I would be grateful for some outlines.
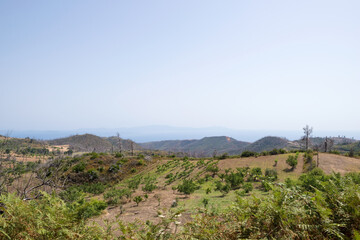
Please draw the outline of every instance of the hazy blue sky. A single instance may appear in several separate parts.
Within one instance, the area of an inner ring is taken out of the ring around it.
[[[360,99],[360,1],[330,0],[272,1],[268,0],[246,1],[179,1],[62,1],[0,1],[0,129],[50,129],[57,130],[83,128],[108,128],[159,125],[194,127],[220,126],[237,129],[297,130],[307,123],[319,130],[360,130],[360,113],[358,106]]]

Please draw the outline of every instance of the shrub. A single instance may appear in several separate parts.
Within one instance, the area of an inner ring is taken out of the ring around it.
[[[302,187],[308,191],[315,191],[314,187],[315,188],[318,189],[322,189],[323,187],[321,183],[327,180],[328,180],[328,178],[324,173],[322,169],[318,168],[314,168],[314,169],[307,173],[300,176],[299,178],[300,184]]]
[[[306,152],[304,155],[305,164],[306,163],[311,163],[313,159],[313,153],[309,151],[310,152]]]
[[[92,181],[98,178],[99,176],[99,174],[97,170],[93,169],[89,169],[87,173],[89,177],[90,181]]]
[[[356,239],[360,230],[360,215],[357,209],[360,204],[360,198],[356,196],[360,190],[360,186],[355,184],[349,179],[338,177],[334,177],[334,181],[326,181],[322,183],[326,186],[322,191],[308,192],[295,188],[274,187],[268,196],[264,196],[260,198],[245,199],[239,198],[233,207],[224,214],[209,212],[205,212],[197,216],[193,221],[186,224],[185,229],[182,235],[185,239],[203,239],[212,239],[214,233],[224,239]]]
[[[208,198],[204,198],[202,201],[202,202],[204,206],[204,208],[206,208],[209,202],[209,199]]]
[[[227,175],[225,175],[225,181],[229,184],[232,189],[237,189],[235,188],[241,187],[239,186],[243,183],[244,179],[241,173],[237,172],[239,173],[233,173],[233,172]]]
[[[253,190],[253,185],[252,184],[248,182],[249,183],[245,183],[243,186],[243,190],[244,188],[245,193],[248,193]]]
[[[165,178],[168,179],[173,177],[173,173],[170,173],[166,175]]]
[[[82,172],[85,170],[86,164],[83,162],[81,162],[79,163],[72,168],[73,172],[77,173]]]
[[[187,195],[189,195],[199,188],[193,181],[192,179],[186,180],[188,179],[184,179],[182,183],[183,184],[178,185],[177,189],[178,191]]]
[[[59,195],[61,198],[62,199],[67,202],[73,202],[83,198],[84,196],[84,192],[79,189],[79,188],[75,186],[67,188],[65,191],[60,192]]]
[[[273,166],[276,167],[278,163],[278,159],[275,159],[274,164]]]
[[[132,192],[131,190],[126,188],[124,189],[120,189],[112,188],[104,194],[104,198],[107,202],[108,204],[113,205],[118,204],[123,197],[130,198],[132,194]]]
[[[270,156],[271,155],[275,155],[279,154],[279,153],[278,149],[274,148],[273,150],[269,151]]]
[[[76,215],[78,219],[86,219],[91,217],[94,216],[100,215],[102,211],[103,210],[107,207],[107,203],[106,202],[94,199],[91,200],[86,202],[85,202],[75,209]]]
[[[119,165],[111,165],[108,170],[108,172],[113,173],[117,173],[118,172],[120,168]]]
[[[213,164],[209,165],[206,169],[206,171],[211,172],[213,177],[217,174],[218,171],[219,173],[219,169],[217,165],[216,164]]]
[[[227,159],[229,157],[228,153],[223,153],[222,155],[218,157],[220,160]]]
[[[264,191],[267,192],[271,190],[271,186],[269,182],[265,180],[264,179],[261,183],[261,186]]]
[[[136,198],[135,196],[133,200],[137,205],[138,207],[139,203],[143,201],[142,197],[140,196],[136,196]]]
[[[149,182],[148,181],[142,189],[143,191],[147,192],[151,192],[157,188],[156,184]]]
[[[95,194],[100,194],[104,192],[107,186],[108,185],[98,182],[100,183],[86,184],[85,184],[78,186],[78,188],[85,192]]]
[[[76,214],[73,214],[72,210],[59,198],[54,195],[49,195],[45,193],[42,193],[42,199],[25,201],[11,194],[7,195],[4,194],[0,196],[0,200],[6,207],[6,214],[0,215],[0,239],[85,239],[103,239],[106,237],[100,227],[87,225],[84,221],[79,221]],[[95,207],[98,211],[104,208],[103,203],[92,203],[91,206],[98,205]],[[80,215],[80,217],[86,217],[89,215]]]
[[[223,184],[219,181],[216,182],[216,186],[215,190],[220,191],[223,195],[224,197],[231,189],[231,185],[227,183],[228,184]]]
[[[99,154],[95,152],[92,152],[90,156],[90,160],[91,158],[92,160],[98,158],[99,156]]]
[[[249,151],[245,151],[241,153],[241,157],[248,157],[255,156],[258,154],[255,152]]]
[[[296,153],[296,155],[289,155],[286,161],[286,162],[291,168],[291,170],[295,170],[293,169],[297,166],[298,162],[298,157],[299,153]]]
[[[257,167],[256,168],[252,168],[250,174],[251,178],[255,181],[257,181],[260,177],[262,175],[262,171],[261,168]]]
[[[135,176],[128,181],[128,188],[131,189],[136,190],[139,186],[142,180],[142,176],[138,175],[136,176]]]
[[[268,169],[268,167],[265,171],[265,178],[266,176],[268,180],[273,181],[277,180],[278,176],[276,169]]]
[[[141,166],[145,165],[145,163],[144,159],[139,159],[139,162],[138,160],[137,165]]]

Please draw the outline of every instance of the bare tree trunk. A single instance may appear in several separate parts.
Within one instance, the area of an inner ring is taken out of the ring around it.
[[[133,157],[134,153],[134,143],[135,142],[131,141],[131,154]]]
[[[117,133],[118,142],[119,148],[119,152],[122,153],[122,144],[121,140],[120,135],[121,134]]]
[[[305,150],[307,151],[309,149],[310,141],[310,137],[312,133],[313,129],[313,128],[308,126],[307,124],[303,129],[304,133],[303,140],[304,138],[305,144]]]

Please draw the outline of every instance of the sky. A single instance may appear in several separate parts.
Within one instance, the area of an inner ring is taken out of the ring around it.
[[[0,129],[23,130],[64,130],[84,128],[113,128],[161,125],[180,127],[210,127],[214,126],[247,130],[297,130],[308,124],[319,130],[329,130],[360,131],[360,112],[357,108],[360,101],[360,1],[305,0],[299,1],[278,0],[238,1],[189,1],[96,1],[87,0],[79,1],[10,1],[0,0]]]

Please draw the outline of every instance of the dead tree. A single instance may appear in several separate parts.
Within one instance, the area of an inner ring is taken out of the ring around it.
[[[120,135],[121,134],[117,133],[118,143],[119,148],[119,152],[122,153],[122,144],[121,140]]]
[[[324,152],[327,152],[328,146],[328,138],[326,137],[324,144]]]
[[[134,153],[134,143],[135,142],[131,141],[131,154],[133,157]]]
[[[216,158],[217,154],[217,150],[214,150],[213,153],[213,158]]]
[[[308,126],[307,124],[303,129],[304,133],[304,134],[303,138],[302,138],[305,143],[305,150],[307,151],[309,149],[310,143],[310,138],[313,131],[313,128]]]
[[[66,162],[61,159],[55,159],[57,160],[52,160],[40,166],[34,171],[33,171],[23,187],[17,190],[19,195],[24,199],[31,199],[38,198],[42,193],[38,190],[44,187],[49,188],[49,193],[57,189],[63,189],[68,179],[63,174],[67,168]]]

